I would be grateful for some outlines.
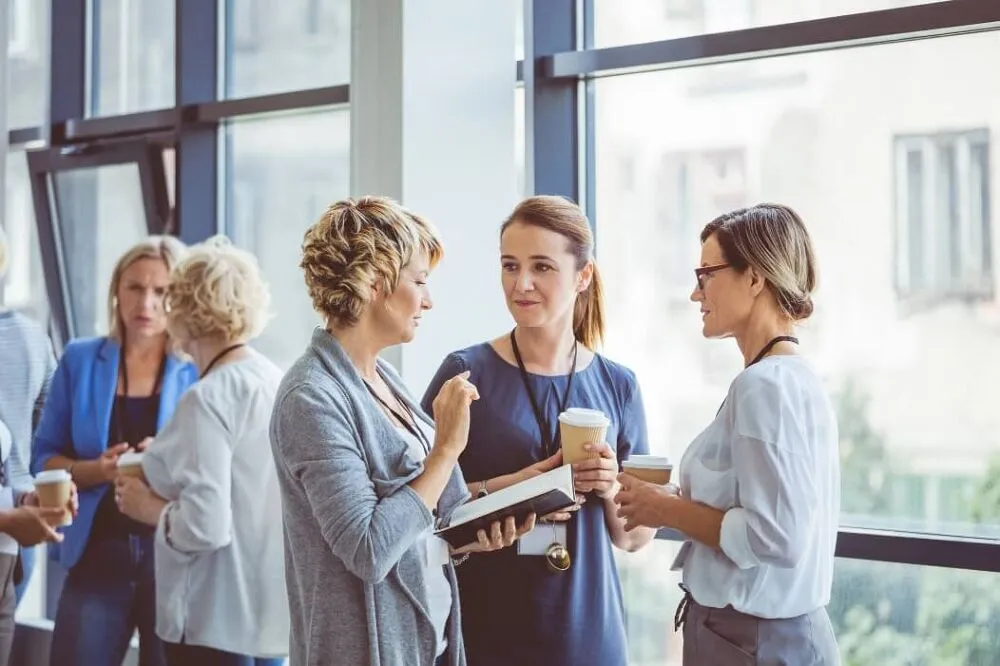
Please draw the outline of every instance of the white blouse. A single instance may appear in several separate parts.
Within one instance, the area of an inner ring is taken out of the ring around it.
[[[680,486],[684,497],[726,511],[722,525],[720,551],[697,542],[687,542],[677,560],[683,567],[683,581],[696,601],[704,606],[721,608],[730,605],[740,611],[763,618],[790,618],[825,606],[830,599],[840,504],[840,479],[837,423],[833,407],[817,373],[803,357],[793,355],[774,355],[744,370],[733,382],[723,406],[713,422],[691,443],[680,464]]]
[[[433,534],[433,526],[425,532],[415,546],[421,550],[426,574],[428,608],[437,640],[437,656],[441,655],[447,647],[446,630],[452,607],[452,589],[445,572],[450,556],[449,546],[447,542]],[[407,429],[397,426],[397,430],[407,440],[408,454],[415,462],[423,462],[427,454],[418,440]],[[414,419],[416,424],[429,443],[435,439],[435,431],[418,419]]]
[[[170,502],[161,514],[155,537],[156,632],[164,641],[204,646],[254,657],[282,657],[287,655],[290,627],[288,603],[285,588],[281,499],[269,437],[269,421],[282,373],[272,362],[252,350],[249,357],[218,366],[183,395],[173,416],[146,451],[142,467],[152,489]]]

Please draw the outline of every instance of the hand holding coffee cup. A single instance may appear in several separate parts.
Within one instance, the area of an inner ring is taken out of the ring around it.
[[[52,526],[59,527],[71,525],[76,511],[75,486],[68,471],[63,469],[54,469],[40,472],[34,479],[35,488],[39,507],[45,509],[58,510],[59,514],[51,514],[46,511],[47,521]]]
[[[588,459],[601,457],[600,449],[585,449],[588,444],[599,445],[604,443],[610,421],[606,415],[599,410],[583,408],[569,408],[558,416],[561,446],[564,464],[573,464]]]
[[[113,481],[116,477],[118,473],[117,461],[121,455],[129,450],[130,446],[126,441],[112,446],[105,450],[97,460],[98,465],[100,469],[102,479],[107,482]]]
[[[142,461],[144,455],[142,451],[127,451],[119,456],[116,463],[117,469],[117,476],[124,476],[136,478],[145,482],[145,479],[142,466]]]
[[[618,473],[618,464],[616,454],[606,442],[600,444],[588,443],[583,446],[583,453],[589,457],[573,464],[575,490],[581,493],[595,492],[602,499],[611,499],[618,491],[617,477]]]
[[[662,484],[650,482],[639,478],[628,471],[624,471],[617,477],[621,487],[614,500],[618,507],[616,515],[625,520],[624,531],[629,532],[640,526],[656,528],[665,527],[668,523],[666,516],[670,512],[674,502],[680,501],[680,492],[676,485],[669,483]],[[664,478],[661,473],[658,479]]]

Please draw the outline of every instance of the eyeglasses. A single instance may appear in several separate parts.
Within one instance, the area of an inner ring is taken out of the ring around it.
[[[730,267],[729,263],[720,264],[696,268],[694,270],[697,286],[697,290],[704,291],[706,278],[712,275],[716,272]]]

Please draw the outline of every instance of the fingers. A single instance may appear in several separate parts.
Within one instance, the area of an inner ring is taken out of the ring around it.
[[[617,474],[612,470],[602,469],[590,470],[584,471],[574,474],[574,479],[575,483],[579,484],[583,482],[600,482],[609,483],[615,481]]]
[[[490,542],[485,530],[481,529],[477,531],[477,543],[480,549],[481,550],[486,551],[490,550]]]
[[[502,547],[508,547],[512,545],[519,535],[517,525],[514,516],[508,516],[504,521],[503,530]]]
[[[581,473],[589,471],[598,470],[610,471],[617,475],[619,472],[617,460],[613,458],[590,458],[573,464],[574,473]]]
[[[45,541],[60,543],[64,537],[51,525],[47,522],[43,522],[43,526],[45,533]],[[59,516],[55,517],[57,518],[62,515],[60,510],[59,512]]]
[[[533,512],[528,515],[528,516],[524,523],[518,531],[518,536],[521,536],[529,532],[535,528],[537,519],[536,514]]]
[[[600,444],[587,444],[584,446],[584,450],[591,453],[595,453],[599,455],[601,459],[617,460],[615,453],[607,443],[602,443]]]
[[[543,472],[553,470],[563,465],[563,455],[561,450],[556,452],[556,453],[537,464],[537,469]]]
[[[126,441],[121,443],[117,444],[110,447],[105,451],[105,455],[109,456],[113,455],[117,456],[126,451],[131,447]]]
[[[48,507],[50,508],[39,508],[36,515],[41,519],[46,521],[51,520],[55,521],[62,518],[64,510],[65,509]]]

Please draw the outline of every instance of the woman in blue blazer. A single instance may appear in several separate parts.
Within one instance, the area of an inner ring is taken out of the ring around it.
[[[155,597],[152,529],[119,513],[110,484],[115,478],[118,458],[129,449],[141,450],[171,416],[183,392],[197,379],[195,367],[174,356],[166,330],[163,300],[171,269],[184,251],[184,245],[172,237],[151,237],[128,251],[116,264],[109,291],[110,334],[106,337],[77,340],[69,344],[55,372],[34,442],[33,472],[49,469],[68,469],[79,489],[79,513],[56,553],[59,563],[69,572],[58,604],[50,660],[52,666],[120,666],[134,630],[140,631],[140,666],[162,666],[165,662],[162,645],[155,633]]]

